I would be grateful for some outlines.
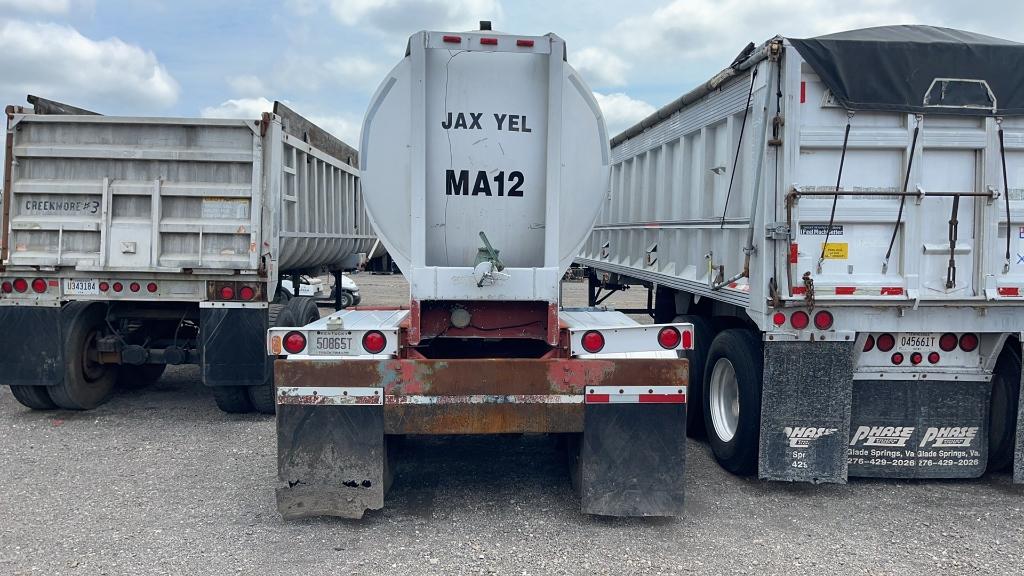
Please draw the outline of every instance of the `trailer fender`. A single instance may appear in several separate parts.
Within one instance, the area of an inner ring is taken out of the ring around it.
[[[767,480],[798,481],[816,483],[845,483],[847,478],[847,444],[850,428],[854,347],[854,341],[819,342],[765,341],[761,423],[759,446],[759,477]]]
[[[1,385],[37,385],[50,386],[60,383],[63,379],[64,370],[61,307],[3,306],[0,310],[0,350],[4,350],[0,357]]]

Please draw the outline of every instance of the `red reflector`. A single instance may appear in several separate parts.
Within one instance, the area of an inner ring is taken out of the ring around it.
[[[902,353],[896,352],[898,353],[894,353],[891,357],[891,362],[896,365],[902,364],[904,360],[904,357]]]
[[[835,287],[834,292],[837,295],[855,295],[856,287]]]
[[[901,295],[904,293],[904,289],[901,287],[881,287],[880,294],[884,296],[891,295]]]
[[[499,43],[498,42],[497,38],[496,38],[485,37],[480,39],[480,43],[483,45],[496,45]]]
[[[461,38],[460,36],[450,35],[444,35],[442,40],[446,43],[461,43]]]
[[[13,290],[13,286],[11,282],[5,281],[2,284],[2,289],[1,287],[3,293],[11,293]]]
[[[59,287],[60,283],[56,280],[51,280],[48,280],[48,286],[51,287]]]
[[[868,352],[874,349],[875,343],[875,339],[873,335],[868,335],[865,340],[863,350],[864,352]]]
[[[602,334],[597,331],[588,331],[581,337],[581,344],[585,351],[591,353],[597,353],[605,346],[605,340]]]
[[[887,352],[891,350],[895,345],[895,338],[890,334],[883,334],[877,337],[876,344],[879,350],[883,352]]]
[[[534,40],[530,39],[518,39],[516,43],[517,46],[522,47],[533,47],[534,45]]]
[[[141,288],[140,284],[136,282],[132,282],[129,287],[132,292],[138,292]]]
[[[680,332],[675,327],[664,327],[659,332],[657,337],[660,346],[665,349],[674,349],[680,344],[681,340]]]
[[[586,394],[586,401],[590,403],[610,403],[610,394]]]
[[[807,328],[809,324],[809,318],[808,314],[802,311],[797,311],[792,314],[790,318],[790,322],[793,328],[800,330]]]
[[[32,288],[34,292],[39,293],[43,293],[46,291],[47,287],[46,281],[40,278],[37,278],[32,281]]]
[[[151,293],[155,293],[158,289],[158,285],[155,283],[151,282],[147,284],[147,291]]]
[[[802,81],[801,80],[800,91],[800,103],[802,104],[806,102],[806,82]]]
[[[682,345],[683,349],[693,349],[693,333],[690,331],[684,331],[682,334]]]
[[[119,282],[115,282],[113,285],[113,290],[116,292],[121,292],[123,289],[123,284]]]
[[[16,292],[23,293],[27,291],[28,287],[28,282],[22,278],[18,278],[13,281],[13,287]]]
[[[798,286],[800,287],[792,287],[791,291],[793,295],[802,295],[806,293],[806,287],[802,286]]]
[[[685,403],[686,399],[685,394],[638,394],[638,403]]]
[[[946,352],[949,352],[955,349],[958,343],[958,339],[956,335],[952,333],[946,333],[941,336],[939,340],[939,345],[940,349]]]
[[[255,291],[252,287],[248,286],[244,286],[240,289],[239,294],[242,300],[246,300],[247,301],[252,300],[255,296]]]
[[[1003,296],[1011,296],[1015,297],[1020,296],[1019,289],[1018,287],[998,287],[998,295]]]
[[[913,365],[919,365],[923,360],[923,355],[919,352],[915,352],[910,355],[910,360]]]
[[[283,348],[290,354],[296,354],[302,351],[306,346],[306,338],[302,333],[293,331],[286,334],[282,341]]]
[[[380,331],[370,331],[363,336],[362,343],[364,349],[371,354],[377,354],[384,350],[386,343],[386,338]]]
[[[790,263],[794,264],[798,263],[798,243],[791,243],[789,246],[789,257]]]
[[[833,326],[833,317],[831,313],[823,310],[824,311],[818,311],[814,316],[814,323],[816,328],[820,330],[827,330]]]
[[[226,300],[230,300],[234,299],[235,293],[233,286],[224,285],[220,290],[220,295],[221,299]]]
[[[937,364],[940,360],[940,356],[938,352],[931,352],[928,357],[928,361],[932,364]]]
[[[774,325],[778,326],[782,326],[786,321],[786,317],[784,313],[780,312],[776,312],[773,316],[772,320]]]
[[[100,282],[98,286],[100,291],[105,292],[109,290],[110,286],[108,282]]]
[[[966,352],[970,352],[975,350],[978,345],[978,339],[977,335],[970,333],[966,333],[961,336],[959,340],[959,344],[961,349]]]

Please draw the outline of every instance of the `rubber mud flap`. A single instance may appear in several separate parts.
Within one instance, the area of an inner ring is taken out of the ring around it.
[[[1018,413],[1016,435],[1016,441],[1013,465],[1013,483],[1024,484],[1024,371],[1022,375],[1021,385],[1018,403]],[[1022,356],[1024,356],[1024,342],[1022,342]]]
[[[580,490],[583,513],[610,516],[678,516],[683,513],[686,454],[686,404],[621,404],[589,404],[585,406],[583,440],[581,450]]]
[[[988,415],[991,383],[984,382],[922,380],[857,380],[853,388],[853,404],[849,442],[849,476],[920,479],[935,478],[972,478],[981,476],[985,472],[988,452]]]
[[[0,308],[0,348],[0,385],[53,385],[62,382],[64,371],[61,308],[57,307],[4,306]]]
[[[315,516],[334,516],[353,519],[361,519],[366,511],[383,508],[385,488],[383,407],[379,405],[366,406],[336,405],[301,405],[279,404],[277,408],[278,478],[280,482],[276,492],[278,512],[286,519]]]
[[[821,483],[845,483],[847,478],[847,442],[850,424],[854,347],[854,341],[820,342],[779,342],[765,341],[761,423],[759,446],[759,477],[767,480]]]
[[[208,386],[251,386],[263,384],[267,379],[268,367],[273,365],[266,351],[267,318],[268,312],[263,308],[200,308],[200,325],[203,383]]]

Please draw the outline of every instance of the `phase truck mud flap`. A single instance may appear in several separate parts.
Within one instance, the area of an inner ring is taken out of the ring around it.
[[[609,389],[587,388],[583,437],[580,455],[580,489],[582,511],[588,514],[612,516],[678,516],[683,514],[686,458],[686,387],[656,386],[635,386]]]
[[[0,351],[0,385],[54,385],[63,381],[63,345],[61,315],[61,307],[2,306],[0,310]]]
[[[276,495],[279,512],[285,519],[324,515],[355,519],[362,518],[366,510],[380,510],[384,504],[386,470],[382,397],[380,389],[338,388],[278,388],[277,406],[278,484]]]
[[[272,367],[273,359],[266,354],[267,312],[266,308],[200,308],[200,319],[202,370],[202,382],[208,386],[251,386],[264,384]]]
[[[759,450],[759,478],[769,480],[821,483],[845,483],[847,478],[847,442],[850,423],[854,346],[853,340],[828,342],[764,342],[764,363],[761,424]]]
[[[853,401],[849,442],[849,476],[896,478],[970,478],[982,476],[986,468],[988,449],[988,417],[991,383],[974,381],[901,380],[856,380],[853,387]]]

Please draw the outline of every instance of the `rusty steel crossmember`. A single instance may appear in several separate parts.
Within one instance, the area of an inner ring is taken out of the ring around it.
[[[384,433],[389,434],[465,434],[582,432],[584,421],[583,399],[586,386],[686,385],[689,373],[686,359],[519,359],[385,360],[294,360],[275,363],[275,381],[278,388],[380,388],[383,392]],[[279,404],[323,404],[333,402],[325,397],[278,396]],[[368,402],[354,399],[344,404]]]

